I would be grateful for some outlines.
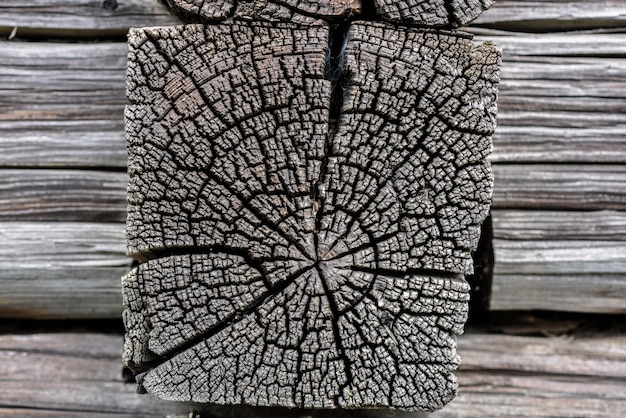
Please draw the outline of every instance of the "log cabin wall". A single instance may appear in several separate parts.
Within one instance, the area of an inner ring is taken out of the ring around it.
[[[458,398],[433,416],[626,416],[626,341],[623,324],[626,302],[626,1],[498,1],[468,28],[479,42],[491,39],[504,49],[498,121],[492,158],[495,180],[492,215],[494,263],[489,315],[458,340],[463,363],[458,374],[461,388]],[[134,394],[134,384],[126,384],[121,372],[120,277],[132,266],[125,256],[126,160],[123,118],[125,101],[126,33],[130,27],[180,24],[157,0],[55,0],[21,1],[3,0],[0,6],[0,416],[162,416],[204,410],[203,417],[233,412],[196,405],[165,403]],[[240,410],[242,416],[276,415],[277,411]],[[298,411],[281,412],[286,416],[300,416]]]

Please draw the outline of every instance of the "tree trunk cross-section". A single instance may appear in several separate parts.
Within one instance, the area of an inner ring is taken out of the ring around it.
[[[126,111],[130,179],[127,230],[128,252],[143,263],[123,278],[126,329],[124,360],[138,375],[139,387],[163,399],[226,404],[278,405],[292,407],[438,409],[456,394],[456,335],[463,332],[469,294],[464,275],[473,271],[472,257],[491,198],[492,177],[488,160],[495,121],[500,52],[490,43],[474,47],[470,35],[445,31],[399,28],[383,23],[352,22],[347,28],[236,21],[228,23],[131,30],[127,87],[130,101]]]

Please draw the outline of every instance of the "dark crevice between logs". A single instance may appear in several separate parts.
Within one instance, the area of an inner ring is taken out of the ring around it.
[[[477,248],[473,255],[474,273],[466,276],[466,280],[470,286],[470,300],[468,321],[468,325],[485,321],[489,313],[489,305],[491,293],[493,277],[493,269],[495,261],[493,246],[493,237],[492,218],[490,213],[481,226],[481,234]]]

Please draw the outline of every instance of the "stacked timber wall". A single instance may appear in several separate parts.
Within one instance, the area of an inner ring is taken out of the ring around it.
[[[495,260],[491,300],[492,318],[501,317],[496,328],[482,324],[458,341],[463,363],[459,376],[460,396],[436,416],[625,416],[626,399],[621,388],[626,384],[626,340],[619,317],[582,321],[579,314],[539,322],[528,314],[504,315],[504,311],[546,310],[577,313],[626,314],[626,1],[499,1],[470,27],[480,41],[491,39],[503,48],[502,81],[500,85],[499,124],[494,140],[495,191],[492,210]],[[179,24],[156,0],[94,1],[9,1],[0,2],[0,315],[0,416],[164,416],[202,407],[181,404],[166,404],[134,394],[134,385],[125,383],[121,373],[121,337],[118,329],[102,329],[102,319],[117,325],[122,311],[119,279],[130,267],[132,261],[125,257],[126,169],[123,109],[125,102],[126,33],[129,27]],[[576,338],[550,338],[544,335],[568,335]],[[246,411],[252,416],[263,411]]]

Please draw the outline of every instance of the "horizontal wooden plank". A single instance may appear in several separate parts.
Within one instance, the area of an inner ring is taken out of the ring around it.
[[[4,0],[0,6],[0,36],[7,36],[13,29],[17,27],[16,36],[52,36],[75,37],[101,37],[124,36],[130,27],[143,26],[165,26],[181,23],[178,19],[170,14],[166,7],[161,2],[149,0],[104,1],[100,0],[76,0],[69,2],[65,0]]]
[[[472,25],[513,31],[530,32],[543,32],[594,29],[599,28],[614,28],[626,26],[626,2],[622,0],[602,0],[598,1],[576,0],[564,2],[560,0],[544,0],[540,1],[518,0],[497,0],[490,9],[486,11],[474,21]]]
[[[580,416],[589,417],[620,417],[626,409],[624,358],[626,354],[626,338],[622,336],[589,338],[550,338],[495,335],[476,333],[459,338],[458,350],[462,358],[461,370],[459,374],[460,395],[441,411],[431,415],[438,417],[508,416],[525,417]]]
[[[626,75],[626,38],[623,34],[607,35],[551,35],[494,36],[478,37],[482,41],[491,39],[503,49],[502,81],[500,85],[498,125],[494,139],[493,162],[626,162],[626,141],[622,133],[626,125],[626,98],[624,86]]]
[[[68,223],[42,222],[0,222],[0,317],[41,318],[114,318],[120,316],[122,309],[120,279],[130,268],[131,260],[125,256],[125,239],[124,224],[89,223],[83,222]]]
[[[494,164],[493,169],[495,179],[493,201],[493,208],[559,209],[566,210],[581,210],[626,209],[626,165],[618,165],[581,164],[577,165],[563,164]]]
[[[601,241],[581,240],[507,240],[495,239],[493,243],[495,260],[490,306],[492,310],[542,310],[607,313],[626,313],[624,302],[626,295],[626,244],[622,237],[622,241],[606,240]]]
[[[117,335],[97,334],[61,334],[5,335],[0,337],[0,407],[40,410],[89,414],[94,413],[128,416],[163,416],[167,414],[188,412],[193,409],[197,409],[198,405],[164,402],[159,401],[149,396],[140,396],[134,393],[134,385],[124,383],[122,375],[121,350],[122,344],[121,337]]]
[[[499,125],[494,138],[493,162],[626,162],[626,140],[622,134],[626,126],[626,92],[623,81],[626,77],[626,34],[609,35],[530,35],[503,37],[478,37],[478,41],[492,39],[505,50],[499,101]],[[124,167],[126,163],[123,129],[124,83],[126,60],[126,45],[122,43],[71,44],[0,42],[0,61],[6,64],[0,70],[0,134],[0,166],[53,166],[66,165],[108,167]]]
[[[492,210],[494,236],[499,239],[506,240],[526,240],[530,241],[559,240],[626,241],[626,212],[605,210],[595,211],[547,211],[535,210],[531,211],[525,210]]]
[[[0,62],[4,63],[0,71],[0,166],[68,166],[91,167],[126,167],[123,110],[126,100],[124,90],[127,46],[123,43],[79,44],[0,42]]]
[[[136,26],[149,26],[169,25],[180,23],[160,2],[148,0],[103,1],[95,0],[83,0],[68,2],[64,0],[30,0],[26,1],[12,0],[5,0],[0,8],[0,35],[5,36],[15,27],[19,27],[17,34],[80,36],[115,36],[126,32],[128,28]],[[622,0],[611,1],[607,0],[590,2],[582,0],[564,2],[557,0],[531,1],[523,0],[499,0],[473,22],[473,26],[493,28],[512,31],[541,32],[626,27],[626,2]]]
[[[30,220],[47,221],[124,222],[126,217],[126,187],[128,179],[127,173],[87,170],[41,169],[0,169],[0,221]]]
[[[597,336],[582,338],[554,338],[514,336],[476,332],[458,338],[458,350],[463,361],[458,373],[460,388],[458,397],[441,411],[431,414],[395,412],[395,416],[408,418],[425,417],[514,416],[528,417],[563,416],[620,417],[626,405],[623,387],[626,382],[626,337],[619,335]],[[48,417],[71,416],[88,413],[92,416],[159,416],[188,413],[192,408],[203,416],[242,416],[264,418],[292,417],[301,412],[288,409],[204,406],[157,401],[149,395],[134,394],[134,384],[124,383],[121,373],[122,336],[91,333],[0,335],[0,412],[19,410],[18,416]],[[388,417],[389,410],[374,411],[315,411],[315,417]]]
[[[491,310],[525,310],[532,309],[565,311],[625,313],[626,309],[623,302],[626,297],[626,212],[608,211],[566,211],[494,210],[492,214],[494,237],[493,245],[495,260],[491,300]]]

